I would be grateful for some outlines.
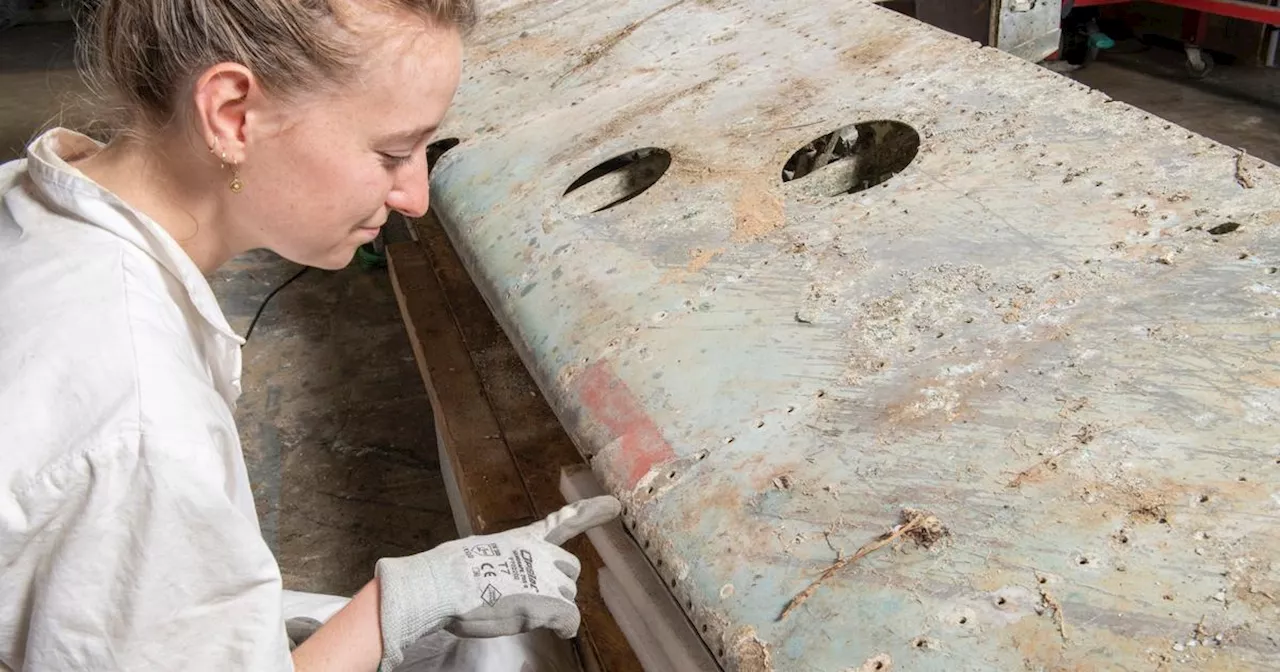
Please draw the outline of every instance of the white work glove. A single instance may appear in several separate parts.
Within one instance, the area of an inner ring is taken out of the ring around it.
[[[403,650],[424,635],[443,629],[459,637],[482,638],[514,635],[540,628],[550,629],[566,640],[576,635],[581,620],[575,601],[581,562],[559,545],[585,531],[618,517],[622,505],[610,495],[578,501],[531,525],[491,535],[469,537],[450,542],[414,556],[379,559],[375,569],[380,584],[383,649],[382,672],[391,672],[403,659]]]

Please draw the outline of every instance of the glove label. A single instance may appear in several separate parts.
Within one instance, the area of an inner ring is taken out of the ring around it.
[[[524,549],[517,549],[509,561],[510,573],[514,579],[521,582],[523,589],[539,592],[532,554]]]
[[[541,594],[534,556],[528,549],[518,548],[508,551],[497,543],[485,543],[464,548],[464,554],[468,559],[472,575],[477,581],[477,586],[483,586],[480,593],[481,601],[492,607],[503,595],[503,591],[496,586],[503,586],[506,593],[517,592]]]
[[[501,592],[495,588],[492,584],[488,584],[480,595],[481,600],[490,607],[493,607],[502,596]]]

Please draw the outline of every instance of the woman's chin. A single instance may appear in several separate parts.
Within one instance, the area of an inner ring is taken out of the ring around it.
[[[295,263],[324,270],[333,271],[341,270],[351,264],[355,257],[359,248],[377,238],[377,229],[357,229],[354,234],[348,235],[346,239],[326,250],[313,249],[309,251],[293,250],[291,254],[283,253],[279,250],[273,250],[279,255]]]
[[[302,265],[326,271],[339,271],[350,265],[354,258],[359,244],[352,244],[336,248],[325,255],[309,255],[305,258],[290,258],[289,260]]]
[[[354,249],[351,254],[346,255],[340,259],[329,259],[322,263],[307,264],[321,270],[332,271],[337,271],[346,268],[354,258]]]

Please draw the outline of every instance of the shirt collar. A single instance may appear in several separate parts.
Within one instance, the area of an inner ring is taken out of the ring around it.
[[[103,145],[85,135],[62,128],[54,128],[40,136],[28,146],[28,171],[36,187],[51,204],[87,223],[105,229],[137,246],[158,262],[181,283],[198,313],[216,331],[241,346],[245,341],[229,325],[207,280],[194,262],[166,230],[148,216],[135,209],[68,163],[100,151]]]

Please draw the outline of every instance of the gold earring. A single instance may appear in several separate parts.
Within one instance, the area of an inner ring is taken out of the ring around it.
[[[228,186],[233,193],[240,193],[243,189],[244,185],[239,173],[238,164],[234,163],[231,164],[232,178]]]
[[[243,190],[244,184],[240,176],[237,163],[233,161],[229,162],[225,151],[220,153],[220,158],[224,171],[230,167],[232,177],[228,186],[233,193],[239,193]],[[217,153],[213,148],[210,153]]]

